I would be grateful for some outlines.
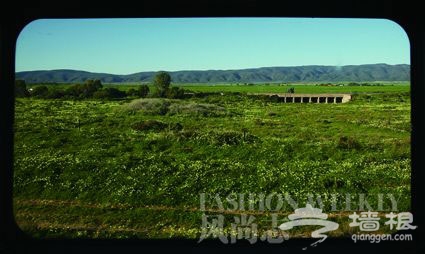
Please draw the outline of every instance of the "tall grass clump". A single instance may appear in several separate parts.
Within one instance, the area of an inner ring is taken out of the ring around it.
[[[169,114],[173,115],[176,114],[196,115],[199,116],[222,116],[226,115],[226,109],[223,107],[212,104],[189,102],[191,103],[185,104],[179,104],[175,103],[170,105],[169,110]]]
[[[147,114],[158,115],[164,115],[168,112],[168,108],[171,104],[170,100],[157,98],[145,98],[141,99],[138,99],[134,100],[128,104],[126,105],[130,110],[137,111],[141,111]]]

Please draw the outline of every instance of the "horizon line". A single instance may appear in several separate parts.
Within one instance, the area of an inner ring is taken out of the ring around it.
[[[272,68],[279,68],[302,67],[309,67],[313,66],[330,67],[340,67],[338,68],[350,66],[374,65],[387,65],[391,66],[402,65],[406,65],[410,66],[410,64],[402,63],[397,64],[379,63],[368,63],[366,64],[358,64],[336,65],[321,65],[317,64],[305,65],[297,65],[275,66],[251,67],[246,68],[232,69],[186,69],[169,71],[165,70],[147,71],[141,71],[125,74],[121,74],[104,72],[90,71],[78,69],[58,68],[60,69],[41,69],[33,70],[15,71],[15,73],[30,72],[53,71],[77,71],[98,74],[123,75],[122,76],[131,75],[141,73],[154,72],[160,72],[162,71],[171,73],[176,72],[184,72],[186,71],[191,72],[200,71],[198,72],[209,71],[228,71],[249,70],[253,69]]]

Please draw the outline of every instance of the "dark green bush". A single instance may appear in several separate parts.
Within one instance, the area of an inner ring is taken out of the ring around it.
[[[18,97],[28,97],[30,95],[26,87],[26,83],[25,80],[15,80],[15,96]]]
[[[137,96],[143,98],[147,97],[148,93],[149,95],[150,90],[148,86],[149,85],[142,85],[137,89],[136,94]]]
[[[127,93],[116,88],[107,88],[95,92],[94,91],[93,98],[100,99],[109,99],[122,98],[126,97]]]
[[[166,129],[168,126],[168,124],[157,120],[147,120],[133,124],[132,128],[135,130],[140,131],[147,131],[151,130],[160,131]]]
[[[126,92],[127,97],[128,96],[137,96],[137,90],[134,89],[134,88],[132,88],[128,90]]]
[[[246,132],[230,131],[223,131],[225,132],[212,133],[210,134],[213,140],[213,143],[217,145],[238,145],[244,143],[254,143],[260,140],[257,136],[256,136]]]
[[[48,93],[49,93],[49,90],[46,85],[45,87],[44,85],[42,86],[37,86],[32,89],[30,93],[31,96],[39,98],[45,98]]]
[[[338,141],[337,146],[338,148],[343,149],[359,149],[361,148],[361,144],[355,139],[353,137],[341,136]]]
[[[63,90],[57,89],[50,89],[46,95],[45,94],[45,98],[52,99],[58,99],[63,98],[66,94]]]
[[[184,89],[183,89],[176,87],[172,87],[172,88],[167,90],[166,97],[172,99],[180,99],[184,98]]]

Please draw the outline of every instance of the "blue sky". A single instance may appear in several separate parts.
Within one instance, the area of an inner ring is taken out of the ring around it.
[[[16,71],[63,69],[70,69],[119,74],[128,74],[143,71],[154,71],[163,70],[167,71],[188,70],[234,69],[276,66],[327,65],[337,66],[378,63],[397,64],[410,64],[410,45],[406,34],[400,26],[390,20],[370,19],[266,18],[182,18],[168,19],[52,19],[37,20],[27,25],[18,37],[16,48]]]

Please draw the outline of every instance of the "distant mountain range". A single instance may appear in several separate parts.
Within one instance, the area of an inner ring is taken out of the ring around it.
[[[410,65],[402,64],[397,65],[377,64],[368,64],[366,65],[328,66],[313,65],[309,66],[285,67],[270,67],[230,70],[181,71],[169,72],[173,82],[178,83],[246,83],[269,82],[328,82],[351,81],[355,82],[370,81],[410,81]],[[83,82],[88,79],[99,79],[105,83],[138,82],[150,82],[157,72],[142,72],[125,75],[119,75],[104,73],[95,73],[83,71],[62,69],[60,70],[25,71],[16,73],[16,79],[23,79],[29,83],[36,83],[51,82],[66,83]]]

